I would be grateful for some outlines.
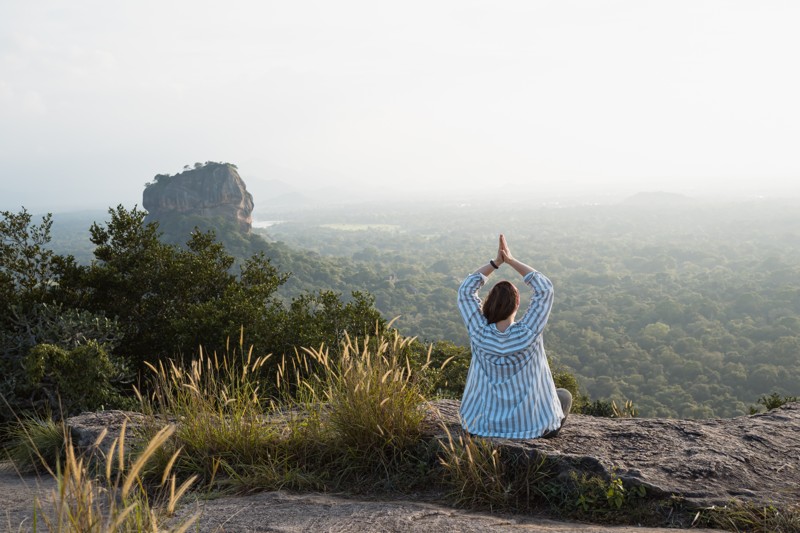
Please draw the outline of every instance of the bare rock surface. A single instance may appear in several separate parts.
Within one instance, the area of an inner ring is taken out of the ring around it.
[[[253,197],[247,190],[244,182],[233,165],[218,163],[207,163],[206,165],[171,176],[157,176],[158,181],[149,185],[144,189],[142,206],[149,212],[148,220],[157,220],[161,217],[175,213],[208,217],[220,216],[238,222],[243,231],[249,232],[252,225]]]
[[[676,531],[672,529],[625,526],[603,526],[570,522],[562,522],[529,516],[471,512],[425,502],[397,500],[371,501],[326,494],[295,494],[280,491],[203,501],[184,506],[175,519],[176,524],[199,512],[201,516],[196,524],[198,532],[219,533],[282,532],[286,533],[317,532],[393,532],[446,533],[453,532],[476,533],[494,532],[567,533],[650,533]],[[692,531],[712,531],[699,528]]]
[[[696,506],[723,505],[735,499],[745,503],[795,505],[800,501],[800,403],[792,403],[766,413],[726,419],[690,420],[636,418],[632,419],[616,419],[570,415],[557,438],[516,441],[492,439],[503,451],[506,457],[537,457],[542,453],[565,473],[571,470],[609,476],[614,472],[625,482],[646,487],[650,495],[679,495]],[[431,404],[432,420],[445,424],[453,434],[459,434],[458,401],[444,400]],[[435,433],[435,423],[430,426]]]
[[[67,426],[70,430],[74,445],[79,449],[86,450],[94,448],[103,455],[107,454],[113,442],[119,438],[123,425],[126,425],[125,446],[129,446],[135,437],[135,430],[143,424],[146,417],[140,413],[130,411],[114,410],[95,412],[85,412],[67,419]],[[95,447],[96,442],[105,429],[105,435]]]
[[[433,504],[407,501],[368,501],[323,494],[292,494],[281,491],[197,501],[184,505],[170,522],[175,527],[197,513],[201,516],[190,531],[222,533],[275,532],[418,532],[423,533],[454,532],[483,533],[487,531],[498,532],[563,533],[571,532],[588,533],[664,533],[673,529],[607,526],[555,521],[540,518],[467,512]],[[56,486],[52,479],[18,475],[7,463],[0,463],[0,532],[24,533],[34,531],[32,516],[35,498],[45,511],[52,508],[50,503]]]
[[[781,507],[795,506],[800,499],[800,402],[761,414],[727,419],[691,420],[655,419],[613,419],[571,415],[557,438],[514,441],[492,438],[504,461],[537,460],[543,456],[564,475],[574,472],[619,477],[627,483],[646,486],[651,497],[678,495],[695,506],[724,505],[735,499],[743,503],[776,504]],[[595,532],[654,532],[666,529],[604,526],[558,522],[537,517],[470,512],[423,501],[357,499],[325,494],[292,494],[284,492],[268,492],[244,496],[202,500],[184,505],[176,521],[200,511],[199,532],[298,531],[472,531]],[[131,428],[142,422],[142,414],[109,410],[102,413],[85,413],[67,420],[78,445],[91,446],[105,427],[108,431],[101,447],[108,446],[117,436],[124,420]],[[32,485],[13,489],[14,483],[7,473],[0,477],[0,510],[11,509],[0,516],[10,524],[19,523],[32,508]],[[442,400],[429,404],[425,430],[427,438],[447,439],[445,427],[455,436],[461,433],[458,414],[459,401]]]

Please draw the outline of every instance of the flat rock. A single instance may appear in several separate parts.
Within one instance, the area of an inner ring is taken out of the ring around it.
[[[144,414],[131,411],[110,410],[95,412],[85,412],[67,419],[66,424],[70,431],[74,444],[77,449],[98,452],[104,456],[107,454],[113,442],[119,438],[123,425],[126,425],[125,446],[129,446],[134,442],[136,429],[141,427],[147,418]],[[105,429],[106,433],[98,443],[97,441]]]
[[[227,497],[203,501],[183,506],[171,523],[176,526],[199,512],[199,519],[189,530],[204,533],[222,533],[281,532],[286,533],[323,532],[356,532],[449,533],[453,532],[472,533],[496,532],[501,533],[665,533],[674,529],[627,526],[611,526],[549,520],[545,518],[501,513],[473,512],[420,501],[392,500],[373,501],[336,495],[314,493],[296,494],[278,491],[235,497]],[[704,529],[693,529],[698,532],[711,531]]]
[[[727,419],[689,420],[636,418],[618,419],[571,415],[558,437],[551,439],[516,440],[490,439],[501,451],[501,458],[509,460],[538,460],[543,456],[564,475],[572,472],[592,474],[607,478],[615,474],[628,485],[646,486],[648,495],[654,497],[675,495],[695,506],[726,505],[732,500],[760,505],[771,504],[784,508],[796,506],[800,498],[800,403],[792,403],[766,413]],[[128,440],[145,419],[143,414],[123,411],[94,412],[67,419],[76,445],[90,449],[104,428],[109,431],[98,447],[105,454],[112,441],[118,437],[123,421],[129,425]],[[429,403],[424,432],[426,438],[447,440],[446,427],[454,436],[461,433],[458,411],[461,403],[452,399]]]
[[[564,471],[584,472],[609,477],[614,473],[626,483],[646,486],[650,495],[677,495],[699,506],[723,505],[735,499],[744,503],[794,505],[800,500],[800,401],[765,413],[726,419],[690,420],[636,418],[603,418],[571,414],[557,438],[525,440],[490,439],[501,449],[501,456],[538,457],[542,454]],[[458,413],[460,402],[453,400],[442,400],[430,404],[429,431],[439,438],[447,438],[440,425],[444,424],[454,435],[461,432]]]

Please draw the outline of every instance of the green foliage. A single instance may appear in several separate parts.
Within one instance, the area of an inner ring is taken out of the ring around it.
[[[65,414],[88,410],[96,410],[108,406],[125,403],[111,382],[118,376],[120,371],[119,365],[114,364],[106,350],[94,340],[86,343],[69,350],[50,344],[38,344],[27,353],[23,362],[26,370],[30,388],[44,393],[49,400],[48,406],[59,406]]]
[[[577,380],[573,373],[563,369],[553,372],[553,378],[556,388],[563,388],[569,391],[574,399],[580,399],[581,395],[579,389],[579,385]],[[572,402],[575,406],[577,402]],[[574,406],[573,411],[575,411]]]
[[[585,402],[580,405],[573,408],[573,411],[580,414],[599,417],[606,417],[610,418],[614,417],[614,408],[610,400],[596,400],[592,402]]]
[[[449,490],[449,499],[459,506],[528,512],[545,510],[557,516],[605,522],[619,522],[644,521],[648,514],[647,489],[639,485],[626,487],[621,479],[613,473],[609,479],[572,471],[570,476],[559,475],[555,464],[548,462],[543,456],[520,453],[505,456],[490,440],[464,434],[454,437],[447,431],[448,440],[441,443],[440,462],[445,472],[444,481]]]
[[[54,382],[50,377],[43,380],[44,374],[54,371],[36,367],[37,363],[29,354],[35,346],[49,345],[65,353],[93,344],[105,354],[119,343],[122,334],[116,321],[108,319],[101,314],[66,308],[59,304],[34,304],[24,313],[14,309],[14,315],[9,322],[9,328],[0,335],[2,350],[0,354],[0,367],[3,371],[0,380],[0,393],[20,416],[48,409],[56,410],[59,414],[70,415],[86,406],[83,402],[72,403],[72,388],[67,385],[67,398],[59,399],[59,394]],[[114,356],[105,356],[113,368],[99,383],[104,401],[94,406],[117,407],[125,404],[113,390],[115,386],[130,381],[131,374],[124,359]],[[0,422],[13,420],[12,411],[3,409]],[[32,378],[31,372],[43,372],[41,377]],[[62,385],[68,384],[61,378]]]
[[[644,209],[621,205],[551,208],[505,207],[502,227],[516,251],[555,282],[556,300],[545,334],[545,346],[553,365],[573,373],[584,391],[594,398],[634,401],[643,416],[691,417],[738,416],[766,390],[786,395],[798,395],[800,340],[800,252],[796,243],[800,215],[796,201],[767,201]],[[320,254],[325,263],[314,271],[296,270],[293,283],[308,285],[327,283],[346,289],[365,289],[375,296],[376,307],[386,316],[402,315],[396,326],[406,334],[467,345],[469,340],[454,304],[456,288],[465,275],[485,261],[485,249],[497,236],[486,232],[484,221],[496,217],[489,207],[474,205],[467,210],[438,205],[431,209],[420,207],[335,209],[291,215],[291,220],[268,228],[270,237]],[[490,280],[508,279],[519,284],[516,274],[503,266]],[[353,230],[379,224],[396,227],[393,231]],[[346,268],[335,269],[341,257],[350,258]]]
[[[461,399],[464,389],[471,356],[469,348],[457,345],[449,341],[436,341],[426,345],[419,341],[415,340],[408,345],[408,356],[413,368],[423,375],[427,384],[427,388],[434,397]]]
[[[109,210],[110,220],[104,224],[94,223],[90,229],[95,259],[89,264],[79,265],[70,257],[57,256],[43,247],[49,240],[50,219],[46,217],[40,226],[31,225],[31,215],[4,213],[0,279],[2,290],[12,296],[2,302],[1,329],[0,392],[16,410],[26,410],[47,403],[57,411],[56,396],[61,395],[67,409],[104,405],[119,398],[108,385],[122,385],[126,377],[125,362],[135,371],[144,371],[146,361],[160,361],[175,356],[188,358],[202,344],[211,352],[223,350],[228,338],[238,336],[243,325],[257,354],[290,353],[299,345],[319,346],[322,342],[338,347],[346,330],[362,334],[385,324],[369,295],[355,291],[348,300],[331,291],[302,294],[288,302],[276,292],[290,277],[278,271],[262,251],[237,261],[211,232],[192,231],[183,247],[161,242],[158,225],[146,223],[145,212],[120,206]],[[76,387],[67,387],[68,380],[81,377],[70,372],[58,377],[69,361],[85,358],[92,349],[98,357],[88,374],[100,382],[94,398],[78,392],[66,399]],[[53,345],[28,357],[30,349],[39,344]]]
[[[622,480],[613,471],[609,479],[572,472],[567,482],[552,486],[548,491],[554,498],[554,502],[558,507],[559,511],[565,515],[581,519],[604,522],[615,522],[622,519],[629,521],[633,518],[647,513],[647,492],[645,486],[635,485],[626,487]]]
[[[797,396],[782,396],[775,391],[768,396],[762,396],[756,401],[760,404],[768,411],[778,408],[788,403],[799,401]],[[756,414],[761,410],[756,406],[751,406],[749,412],[751,414]]]
[[[646,209],[624,206],[589,206],[555,209],[507,209],[503,218],[520,253],[535,251],[530,260],[557,284],[557,300],[544,337],[552,365],[574,375],[584,393],[622,405],[625,398],[634,400],[638,411],[647,416],[709,417],[742,415],[766,391],[795,396],[800,378],[800,317],[796,237],[797,205],[787,202],[761,202],[730,205]],[[396,325],[403,333],[466,347],[466,333],[454,305],[457,283],[484,258],[479,247],[480,234],[492,241],[480,223],[494,214],[475,205],[470,210],[410,208],[399,210],[349,207],[345,210],[321,210],[291,215],[292,221],[270,227],[268,241],[220,227],[215,238],[235,260],[228,272],[237,280],[245,259],[260,251],[272,265],[294,274],[274,291],[266,306],[249,299],[241,308],[236,298],[210,298],[189,315],[168,310],[162,318],[146,301],[173,285],[174,277],[163,272],[171,254],[138,265],[139,270],[153,273],[163,281],[150,287],[144,277],[129,284],[148,288],[126,300],[138,307],[131,317],[118,314],[101,294],[83,275],[90,265],[77,269],[55,257],[50,272],[55,279],[43,293],[33,292],[30,301],[53,298],[66,306],[119,318],[129,344],[136,343],[128,318],[141,324],[144,337],[163,319],[165,325],[135,351],[121,345],[114,351],[144,361],[193,352],[200,343],[217,348],[242,325],[259,354],[292,352],[292,343],[319,345],[309,340],[315,328],[292,324],[286,313],[292,299],[331,288],[374,295],[374,308],[386,317],[401,316]],[[439,395],[460,397],[459,380],[446,377]],[[194,225],[184,226],[174,242],[185,252]],[[467,368],[456,357],[444,369],[455,376]],[[225,323],[225,306],[242,313],[230,324]],[[503,268],[494,275],[519,280]],[[8,371],[0,373],[0,383],[14,379]],[[337,336],[330,329],[324,336],[328,343]],[[149,342],[157,342],[152,353],[145,353]],[[298,321],[314,313],[297,312]],[[124,255],[137,256],[133,246]]]
[[[50,231],[52,224],[52,215],[45,215],[39,225],[32,224],[32,216],[23,208],[20,213],[1,211],[0,228],[0,320],[8,320],[12,307],[22,305],[29,305],[40,300],[42,296],[48,292],[58,265],[57,257],[47,246],[50,241]]]

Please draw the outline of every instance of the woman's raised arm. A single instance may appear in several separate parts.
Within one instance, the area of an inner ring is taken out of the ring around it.
[[[512,255],[506,241],[504,235],[500,235],[500,253],[502,256],[504,262],[508,264],[518,272],[523,277],[530,273],[535,271],[535,269],[515,259]]]

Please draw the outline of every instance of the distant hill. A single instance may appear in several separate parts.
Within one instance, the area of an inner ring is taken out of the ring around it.
[[[629,206],[656,207],[664,207],[688,205],[694,201],[691,197],[682,194],[659,191],[654,192],[641,192],[629,197],[622,201],[622,204]]]

